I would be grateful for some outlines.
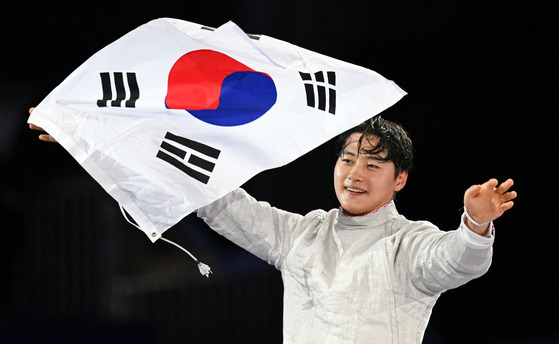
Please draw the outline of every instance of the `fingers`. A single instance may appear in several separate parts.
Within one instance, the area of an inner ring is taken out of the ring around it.
[[[44,131],[44,129],[40,127],[33,124],[29,124],[30,129],[42,131]]]
[[[500,209],[504,212],[511,209],[514,205],[514,202],[510,201],[508,202],[506,202],[500,205]]]
[[[503,195],[508,192],[509,189],[514,185],[514,181],[510,178],[508,179],[504,182],[499,185],[498,180],[493,178],[488,181],[483,184],[483,185],[491,190],[493,190],[498,194]]]
[[[40,134],[39,137],[40,140],[46,142],[57,142],[51,135],[47,134]],[[30,129],[41,131],[44,131],[44,129],[36,125],[30,123],[29,126]],[[30,108],[32,109],[34,108]],[[31,111],[33,110],[29,110]]]
[[[516,198],[517,196],[517,192],[515,191],[511,191],[503,194],[502,197],[503,201],[506,202],[510,201]]]
[[[34,108],[35,107],[31,107],[29,110],[29,114],[31,114],[33,112]]]
[[[40,136],[39,134],[39,139],[46,142],[53,142],[53,143],[57,142],[53,137],[47,134],[41,134]]]
[[[467,189],[465,193],[465,200],[467,198],[471,199],[476,198],[483,194],[487,195],[492,194],[497,197],[500,203],[509,202],[517,197],[516,191],[509,191],[514,184],[513,180],[509,178],[504,182],[499,185],[498,180],[493,178],[480,185],[474,185]]]
[[[517,197],[517,192],[515,191],[509,191],[512,186],[514,185],[514,181],[513,180],[509,178],[504,182],[499,185],[495,190],[496,193],[501,196],[500,198],[503,204],[505,204],[509,202]]]
[[[514,202],[512,200],[517,197],[517,191],[509,191],[514,184],[513,180],[509,178],[505,182],[501,183],[498,187],[495,188],[495,192],[500,196],[500,201],[501,203],[499,207],[502,212],[509,210],[514,206]]]
[[[497,188],[498,192],[500,192],[503,194],[509,190],[514,184],[514,182],[513,180],[509,178],[504,182]]]
[[[498,184],[498,183],[497,179],[493,178],[483,184],[483,186],[484,186],[492,190],[496,188]]]

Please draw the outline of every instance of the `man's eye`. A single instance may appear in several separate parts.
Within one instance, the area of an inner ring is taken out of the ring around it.
[[[347,164],[351,164],[352,162],[352,160],[347,158],[345,158],[341,159],[342,162]]]
[[[372,164],[368,164],[368,166],[367,164],[368,168],[373,169],[379,168],[377,167],[379,166]]]

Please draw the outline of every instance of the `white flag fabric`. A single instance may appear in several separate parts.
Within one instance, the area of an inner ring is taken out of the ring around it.
[[[247,35],[231,21],[215,29],[178,19],[162,18],[144,24],[96,53],[70,75],[37,106],[27,121],[43,128],[61,144],[110,195],[119,202],[154,242],[162,233],[193,211],[221,197],[244,183],[259,172],[287,164],[333,137],[390,107],[406,94],[396,84],[371,70],[316,53],[264,35]]]

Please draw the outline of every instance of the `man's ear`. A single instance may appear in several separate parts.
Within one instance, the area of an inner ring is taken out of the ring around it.
[[[403,171],[399,173],[399,174],[396,178],[396,182],[395,186],[394,191],[398,192],[402,189],[403,189],[407,181],[408,176],[408,172],[407,171]]]

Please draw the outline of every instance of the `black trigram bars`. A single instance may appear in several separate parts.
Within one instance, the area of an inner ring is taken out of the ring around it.
[[[100,75],[103,93],[103,98],[98,100],[97,101],[97,107],[105,107],[109,106],[114,107],[121,107],[124,100],[126,99],[127,93],[124,80],[124,76],[122,72],[113,72],[114,88],[116,92],[116,98],[113,99],[113,88],[111,84],[111,76],[109,72],[102,72]],[[126,80],[128,87],[128,98],[125,102],[125,107],[135,107],[135,102],[139,99],[140,93],[135,73],[126,72]]]
[[[174,145],[164,140],[161,145],[162,150],[159,150],[156,156],[172,165],[191,177],[202,183],[207,184],[215,166],[215,162],[207,159],[210,158],[215,161],[220,155],[220,150],[214,148],[202,143],[167,132],[164,138],[175,143]],[[206,171],[209,173],[201,172],[197,169],[191,167],[195,166],[202,170]],[[188,160],[184,161],[188,154]],[[176,144],[179,144],[180,149]]]
[[[334,87],[336,86],[336,74],[332,71],[325,72],[320,71],[313,74],[301,72],[299,73],[304,83],[307,99],[307,105],[310,107],[317,108],[323,111],[327,111],[332,114],[335,114],[336,108],[336,91]]]

